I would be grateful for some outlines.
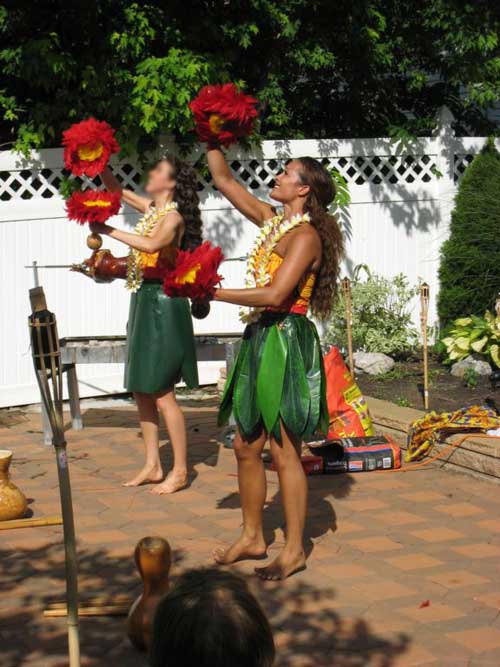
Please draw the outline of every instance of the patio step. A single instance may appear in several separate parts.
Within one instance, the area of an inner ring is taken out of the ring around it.
[[[485,480],[500,483],[500,439],[483,438],[473,435],[458,446],[448,450],[449,444],[460,440],[464,435],[453,435],[439,443],[432,450],[432,455],[445,451],[439,462],[444,467]],[[401,407],[393,403],[367,396],[366,398],[376,433],[391,436],[406,452],[407,446],[407,436],[411,423],[425,415],[423,411],[405,407]]]

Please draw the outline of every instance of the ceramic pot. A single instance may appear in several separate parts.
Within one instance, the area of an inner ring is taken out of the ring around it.
[[[28,507],[26,498],[16,485],[10,480],[9,469],[12,458],[12,451],[2,449],[0,452],[0,521],[19,519],[25,515]]]
[[[135,549],[135,562],[143,583],[143,592],[132,605],[129,612],[127,622],[127,633],[133,645],[139,650],[144,651],[148,650],[151,641],[152,625],[156,609],[161,599],[169,591],[169,576],[172,558],[171,549],[167,541],[159,537],[145,537],[140,540]]]

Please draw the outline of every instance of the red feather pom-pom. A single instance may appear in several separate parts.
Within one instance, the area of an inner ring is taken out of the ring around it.
[[[258,114],[255,107],[258,102],[255,98],[238,91],[236,86],[232,83],[221,85],[211,85],[203,87],[197,96],[189,105],[196,123],[196,130],[200,141],[213,145],[221,145],[227,147],[243,137],[252,134],[254,127],[254,121]]]
[[[115,192],[87,190],[85,191],[75,191],[66,202],[66,210],[69,219],[76,220],[79,224],[92,223],[105,223],[112,216],[117,214],[120,209],[120,192]]]
[[[213,298],[216,288],[223,278],[217,273],[224,256],[219,246],[213,246],[209,241],[205,242],[191,251],[178,251],[175,268],[165,273],[163,284],[164,292],[171,297],[186,297],[196,301],[202,301]]]
[[[69,129],[63,132],[64,160],[66,168],[77,176],[86,175],[92,178],[101,173],[107,164],[111,155],[118,152],[120,148],[114,136],[114,130],[106,121],[98,121],[93,117],[72,125]]]

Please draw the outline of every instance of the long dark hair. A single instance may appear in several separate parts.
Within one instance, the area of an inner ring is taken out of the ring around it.
[[[256,599],[241,576],[211,568],[186,571],[179,578],[174,587],[159,603],[154,620],[150,654],[150,667],[273,667],[275,652],[273,634],[268,620]]]
[[[340,227],[335,217],[328,213],[328,208],[336,196],[336,190],[332,177],[323,165],[317,160],[310,157],[301,157],[296,160],[301,164],[299,173],[302,184],[310,186],[310,191],[305,202],[304,209],[311,216],[311,223],[318,232],[322,243],[322,260],[311,299],[311,312],[318,318],[324,320],[330,316],[337,297],[341,262],[344,254],[344,243]]]
[[[177,157],[169,154],[162,157],[161,160],[166,161],[172,168],[172,176],[176,180],[176,184],[173,197],[178,206],[178,211],[184,221],[185,229],[181,245],[181,249],[186,250],[192,250],[201,244],[202,240],[202,223],[197,186],[197,179],[194,171],[188,164]]]

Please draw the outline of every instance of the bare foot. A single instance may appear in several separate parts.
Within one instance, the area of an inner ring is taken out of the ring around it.
[[[152,465],[145,465],[141,471],[131,480],[122,484],[122,486],[129,487],[136,487],[144,484],[160,482],[163,478],[163,471],[160,464],[154,464]]]
[[[260,559],[266,556],[266,545],[263,537],[256,538],[252,539],[242,535],[236,542],[227,548],[218,548],[214,550],[213,554],[215,561],[219,564],[227,565],[245,559]]]
[[[306,567],[306,560],[304,552],[294,553],[288,553],[286,547],[271,564],[267,566],[255,569],[256,574],[262,579],[275,581],[282,580],[298,572],[303,571]]]
[[[163,482],[155,486],[150,492],[150,493],[158,495],[171,494],[181,490],[188,486],[188,478],[186,472],[178,473],[171,471]]]

